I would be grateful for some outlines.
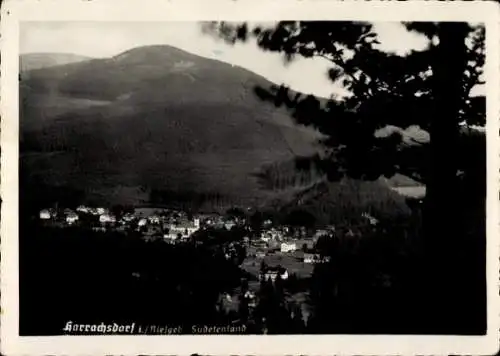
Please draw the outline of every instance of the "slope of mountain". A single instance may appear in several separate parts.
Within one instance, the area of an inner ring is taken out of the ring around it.
[[[381,179],[374,181],[363,181],[351,179],[343,179],[339,182],[320,182],[305,190],[296,195],[295,199],[282,207],[282,212],[289,213],[296,211],[304,211],[309,213],[314,216],[317,223],[322,224],[340,224],[348,222],[349,220],[353,222],[362,220],[362,213],[368,213],[372,214],[379,218],[388,218],[398,216],[404,216],[410,214],[410,210],[406,204],[403,196],[388,188],[385,179]]]
[[[109,203],[123,203],[134,204],[148,202],[152,190],[165,192],[167,196],[207,199],[229,204],[265,205],[269,200],[289,199],[290,192],[300,191],[299,185],[286,191],[264,188],[255,175],[264,166],[315,152],[318,135],[313,131],[294,124],[287,112],[260,101],[254,93],[254,87],[272,85],[267,80],[242,68],[196,56],[168,46],[149,46],[134,49],[108,59],[96,59],[21,73],[21,178],[26,185],[36,185],[69,187],[82,193],[87,199]]]
[[[23,71],[33,70],[50,67],[72,63],[80,62],[85,61],[90,59],[90,57],[83,56],[69,53],[29,53],[20,55],[20,70]]]

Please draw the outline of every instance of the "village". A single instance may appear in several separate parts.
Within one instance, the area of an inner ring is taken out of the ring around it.
[[[333,238],[337,231],[335,226],[327,226],[312,229],[301,226],[286,226],[269,219],[263,219],[256,224],[243,214],[191,214],[180,210],[148,207],[123,210],[109,209],[101,207],[92,207],[81,205],[75,209],[63,208],[42,209],[39,213],[38,219],[43,225],[61,228],[74,228],[89,229],[95,232],[110,232],[133,233],[146,241],[153,240],[175,245],[182,244],[218,244],[227,259],[234,259],[246,277],[240,287],[221,295],[220,302],[224,309],[237,314],[243,300],[251,311],[258,304],[258,293],[263,283],[275,284],[279,281],[287,283],[292,287],[287,290],[286,299],[294,305],[299,305],[307,319],[307,288],[293,287],[312,276],[315,265],[329,262],[331,258],[320,250],[317,240]],[[368,225],[374,226],[379,222],[368,214],[362,214]],[[218,240],[210,240],[212,236],[219,236]],[[347,235],[354,234],[348,229]]]
[[[168,243],[177,244],[192,241],[201,231],[218,230],[232,231],[233,229],[247,232],[240,241],[247,249],[247,256],[265,261],[272,256],[288,257],[292,256],[305,264],[312,264],[326,261],[326,257],[320,257],[315,251],[315,245],[319,237],[332,235],[335,231],[335,227],[331,226],[321,229],[317,229],[312,232],[304,227],[293,227],[276,225],[271,219],[264,220],[260,226],[256,228],[248,223],[245,217],[226,216],[218,214],[202,214],[192,215],[179,210],[148,208],[136,208],[129,212],[113,213],[108,208],[98,207],[91,207],[80,205],[74,210],[69,208],[59,209],[54,208],[42,209],[39,214],[39,218],[42,223],[49,226],[66,227],[81,227],[103,232],[110,231],[126,232],[131,231],[139,232],[146,239],[162,239]],[[276,274],[271,273],[267,276],[274,279]],[[287,279],[286,271],[281,277]]]

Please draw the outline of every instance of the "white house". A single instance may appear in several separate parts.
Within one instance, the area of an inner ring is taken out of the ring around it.
[[[88,207],[83,205],[81,205],[76,208],[77,213],[78,212],[85,213],[89,213],[91,210],[92,209]]]
[[[176,224],[171,224],[169,228],[169,234],[181,235],[181,238],[187,238],[197,231],[198,231],[200,227],[200,223],[199,219],[194,219],[194,221],[193,222],[187,221]]]
[[[250,299],[254,299],[255,297],[255,293],[249,290],[248,290],[244,293],[244,297]]]
[[[102,214],[101,216],[100,214],[99,221],[102,223],[115,223],[116,221],[116,217],[114,215],[108,214]]]
[[[260,238],[261,240],[265,242],[269,242],[271,238],[272,237],[268,234],[262,234]]]
[[[131,222],[135,219],[134,215],[130,214],[126,214],[122,216],[121,220],[123,223],[127,223]]]
[[[285,253],[290,252],[296,251],[297,249],[296,243],[289,243],[285,242],[281,244],[281,252]]]
[[[314,263],[315,261],[315,255],[313,254],[305,253],[303,258],[303,262],[306,263]]]
[[[160,217],[156,215],[153,215],[148,218],[148,219],[151,224],[160,224],[161,219],[160,218]]]
[[[71,225],[72,224],[79,220],[79,216],[75,213],[73,212],[66,214],[66,222]]]
[[[147,220],[146,218],[143,218],[138,221],[138,225],[139,227],[146,226],[148,221]]]
[[[102,215],[107,213],[107,209],[101,207],[97,207],[99,208],[96,208],[96,212],[98,215]]]
[[[93,215],[101,215],[105,213],[106,213],[106,209],[101,207],[99,208],[89,208],[89,212]]]
[[[40,219],[44,220],[48,220],[52,218],[53,216],[50,210],[46,209],[42,209],[44,210],[41,210],[39,215]]]

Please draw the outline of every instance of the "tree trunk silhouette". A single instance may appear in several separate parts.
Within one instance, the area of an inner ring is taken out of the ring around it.
[[[456,283],[457,265],[461,263],[459,256],[460,252],[464,247],[460,230],[461,212],[458,171],[459,112],[463,99],[463,90],[462,81],[467,59],[465,41],[468,31],[467,23],[442,23],[439,27],[439,44],[434,48],[433,65],[434,97],[433,118],[430,129],[430,174],[427,187],[424,217],[424,262],[426,266],[424,275],[425,283],[423,289],[425,296],[430,298],[428,312],[439,320],[434,324],[436,328],[445,327],[442,323],[453,325],[452,316],[460,314],[451,310],[450,298],[454,298],[458,292]]]

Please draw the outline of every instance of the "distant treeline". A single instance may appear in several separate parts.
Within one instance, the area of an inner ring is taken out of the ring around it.
[[[176,191],[165,189],[152,189],[149,195],[150,199],[149,200],[150,204],[155,205],[168,206],[181,209],[187,211],[193,211],[206,210],[223,212],[233,206],[238,205],[237,197],[225,195],[219,192],[200,192],[185,190]]]
[[[293,160],[277,162],[264,166],[259,173],[256,174],[260,184],[264,189],[271,190],[284,190],[293,187],[304,187],[320,180],[323,175],[307,158],[298,158]]]

